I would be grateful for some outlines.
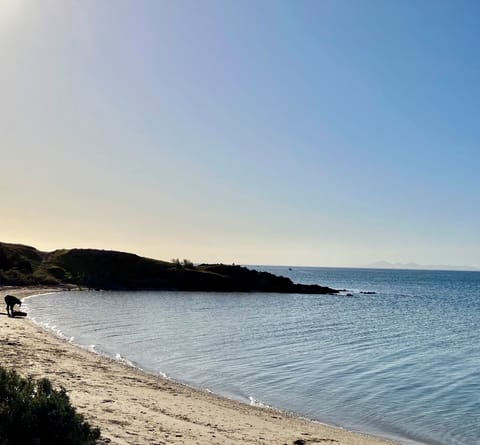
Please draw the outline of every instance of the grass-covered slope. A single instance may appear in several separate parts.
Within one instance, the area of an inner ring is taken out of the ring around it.
[[[197,267],[190,263],[168,262],[141,257],[130,253],[91,249],[80,249],[58,250],[49,253],[37,251],[34,247],[13,244],[0,243],[0,285],[70,285],[101,289],[159,289],[201,291],[248,291],[294,293],[313,293],[317,294],[336,293],[334,289],[313,285],[294,284],[289,278],[277,276],[266,272],[260,272],[239,266],[231,266],[219,264],[213,265],[203,264]]]
[[[34,275],[44,260],[47,254],[39,251],[33,247],[15,244],[0,243],[0,284],[25,285],[35,284],[38,280]],[[43,283],[45,281],[39,280]]]

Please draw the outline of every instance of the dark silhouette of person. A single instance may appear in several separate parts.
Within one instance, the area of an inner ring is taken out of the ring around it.
[[[14,296],[10,295],[6,295],[4,299],[6,304],[7,314],[10,317],[14,317],[14,306],[18,304],[18,305],[22,306],[22,302],[19,299]]]

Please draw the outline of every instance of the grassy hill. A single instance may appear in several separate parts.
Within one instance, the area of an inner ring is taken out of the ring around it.
[[[294,284],[289,278],[278,276],[265,272],[260,272],[239,266],[216,264],[204,264],[196,266],[188,262],[168,262],[141,257],[134,254],[114,251],[90,249],[64,249],[51,252],[41,252],[33,247],[16,244],[0,243],[0,285],[55,285],[78,286],[97,289],[116,290],[154,289],[161,290],[212,291],[247,291],[293,293],[308,293],[317,294],[336,293],[336,290],[316,285]]]

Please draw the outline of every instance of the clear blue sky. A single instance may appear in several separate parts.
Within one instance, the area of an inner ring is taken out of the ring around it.
[[[0,0],[0,91],[1,177],[0,240],[34,245],[46,250],[65,247],[93,247],[126,250],[154,257],[257,264],[358,265],[380,260],[441,264],[480,266],[480,53],[480,3],[475,1],[269,1],[15,0]]]

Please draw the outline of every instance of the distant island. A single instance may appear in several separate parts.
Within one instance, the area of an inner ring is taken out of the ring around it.
[[[70,287],[77,287],[106,290],[164,290],[197,291],[296,293],[305,294],[337,294],[338,290],[323,286],[293,283],[289,278],[234,265],[214,264],[205,264],[195,265],[187,260],[162,261],[143,257],[130,253],[106,250],[90,249],[63,249],[50,252],[42,252],[30,246],[0,242],[0,285],[25,286],[52,285]]]
[[[423,265],[410,262],[408,263],[392,263],[385,261],[380,261],[361,267],[367,268],[390,269],[422,270],[429,270],[452,271],[480,271],[480,269],[475,267],[467,266],[460,266],[438,265]]]

